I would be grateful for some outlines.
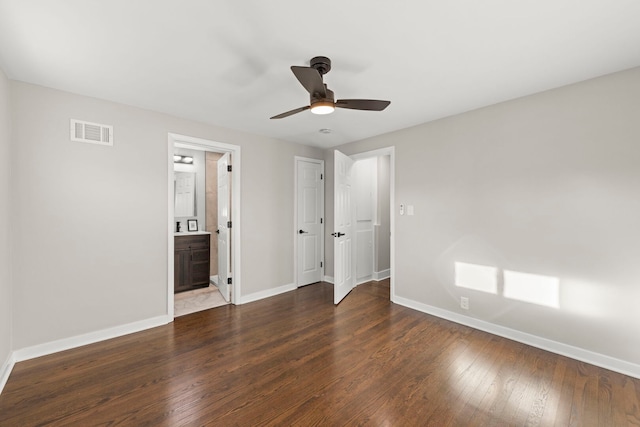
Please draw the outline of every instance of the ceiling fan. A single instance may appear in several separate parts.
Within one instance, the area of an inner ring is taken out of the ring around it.
[[[383,111],[390,103],[390,101],[363,99],[344,99],[335,101],[334,92],[327,88],[323,81],[323,75],[327,73],[331,70],[331,61],[328,57],[318,56],[311,59],[309,67],[295,66],[291,66],[291,70],[302,85],[310,93],[310,105],[302,107],[271,117],[271,119],[281,119],[306,110],[310,109],[312,113],[319,114],[328,114],[334,111],[335,108],[342,108],[373,111]]]

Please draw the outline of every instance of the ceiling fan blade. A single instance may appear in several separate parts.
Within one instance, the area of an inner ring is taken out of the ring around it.
[[[335,106],[341,108],[353,109],[360,110],[377,111],[381,111],[385,109],[390,103],[390,101],[378,100],[356,99],[345,99],[336,101]]]
[[[306,110],[310,108],[310,106],[306,106],[291,110],[272,117],[269,119],[281,119]]]
[[[309,67],[291,66],[291,70],[302,85],[311,95],[319,94],[322,98],[326,97],[326,90],[323,81],[322,77],[316,69]]]

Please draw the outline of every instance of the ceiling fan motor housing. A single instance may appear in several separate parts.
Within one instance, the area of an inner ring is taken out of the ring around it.
[[[311,105],[315,104],[319,102],[331,103],[335,103],[335,99],[334,92],[326,87],[325,83],[326,96],[322,97],[321,94],[311,94],[310,97],[310,103]]]
[[[322,75],[328,73],[331,69],[331,61],[329,58],[322,56],[318,56],[310,59],[310,66],[318,71]]]

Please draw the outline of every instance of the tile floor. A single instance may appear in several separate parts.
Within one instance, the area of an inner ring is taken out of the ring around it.
[[[177,317],[196,312],[228,304],[221,295],[216,286],[212,285],[208,287],[174,294],[174,317]]]

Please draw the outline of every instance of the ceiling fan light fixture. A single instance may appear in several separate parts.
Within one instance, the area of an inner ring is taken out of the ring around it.
[[[323,115],[332,113],[335,109],[334,103],[333,102],[325,101],[318,101],[313,104],[310,109],[312,113],[320,115]]]

